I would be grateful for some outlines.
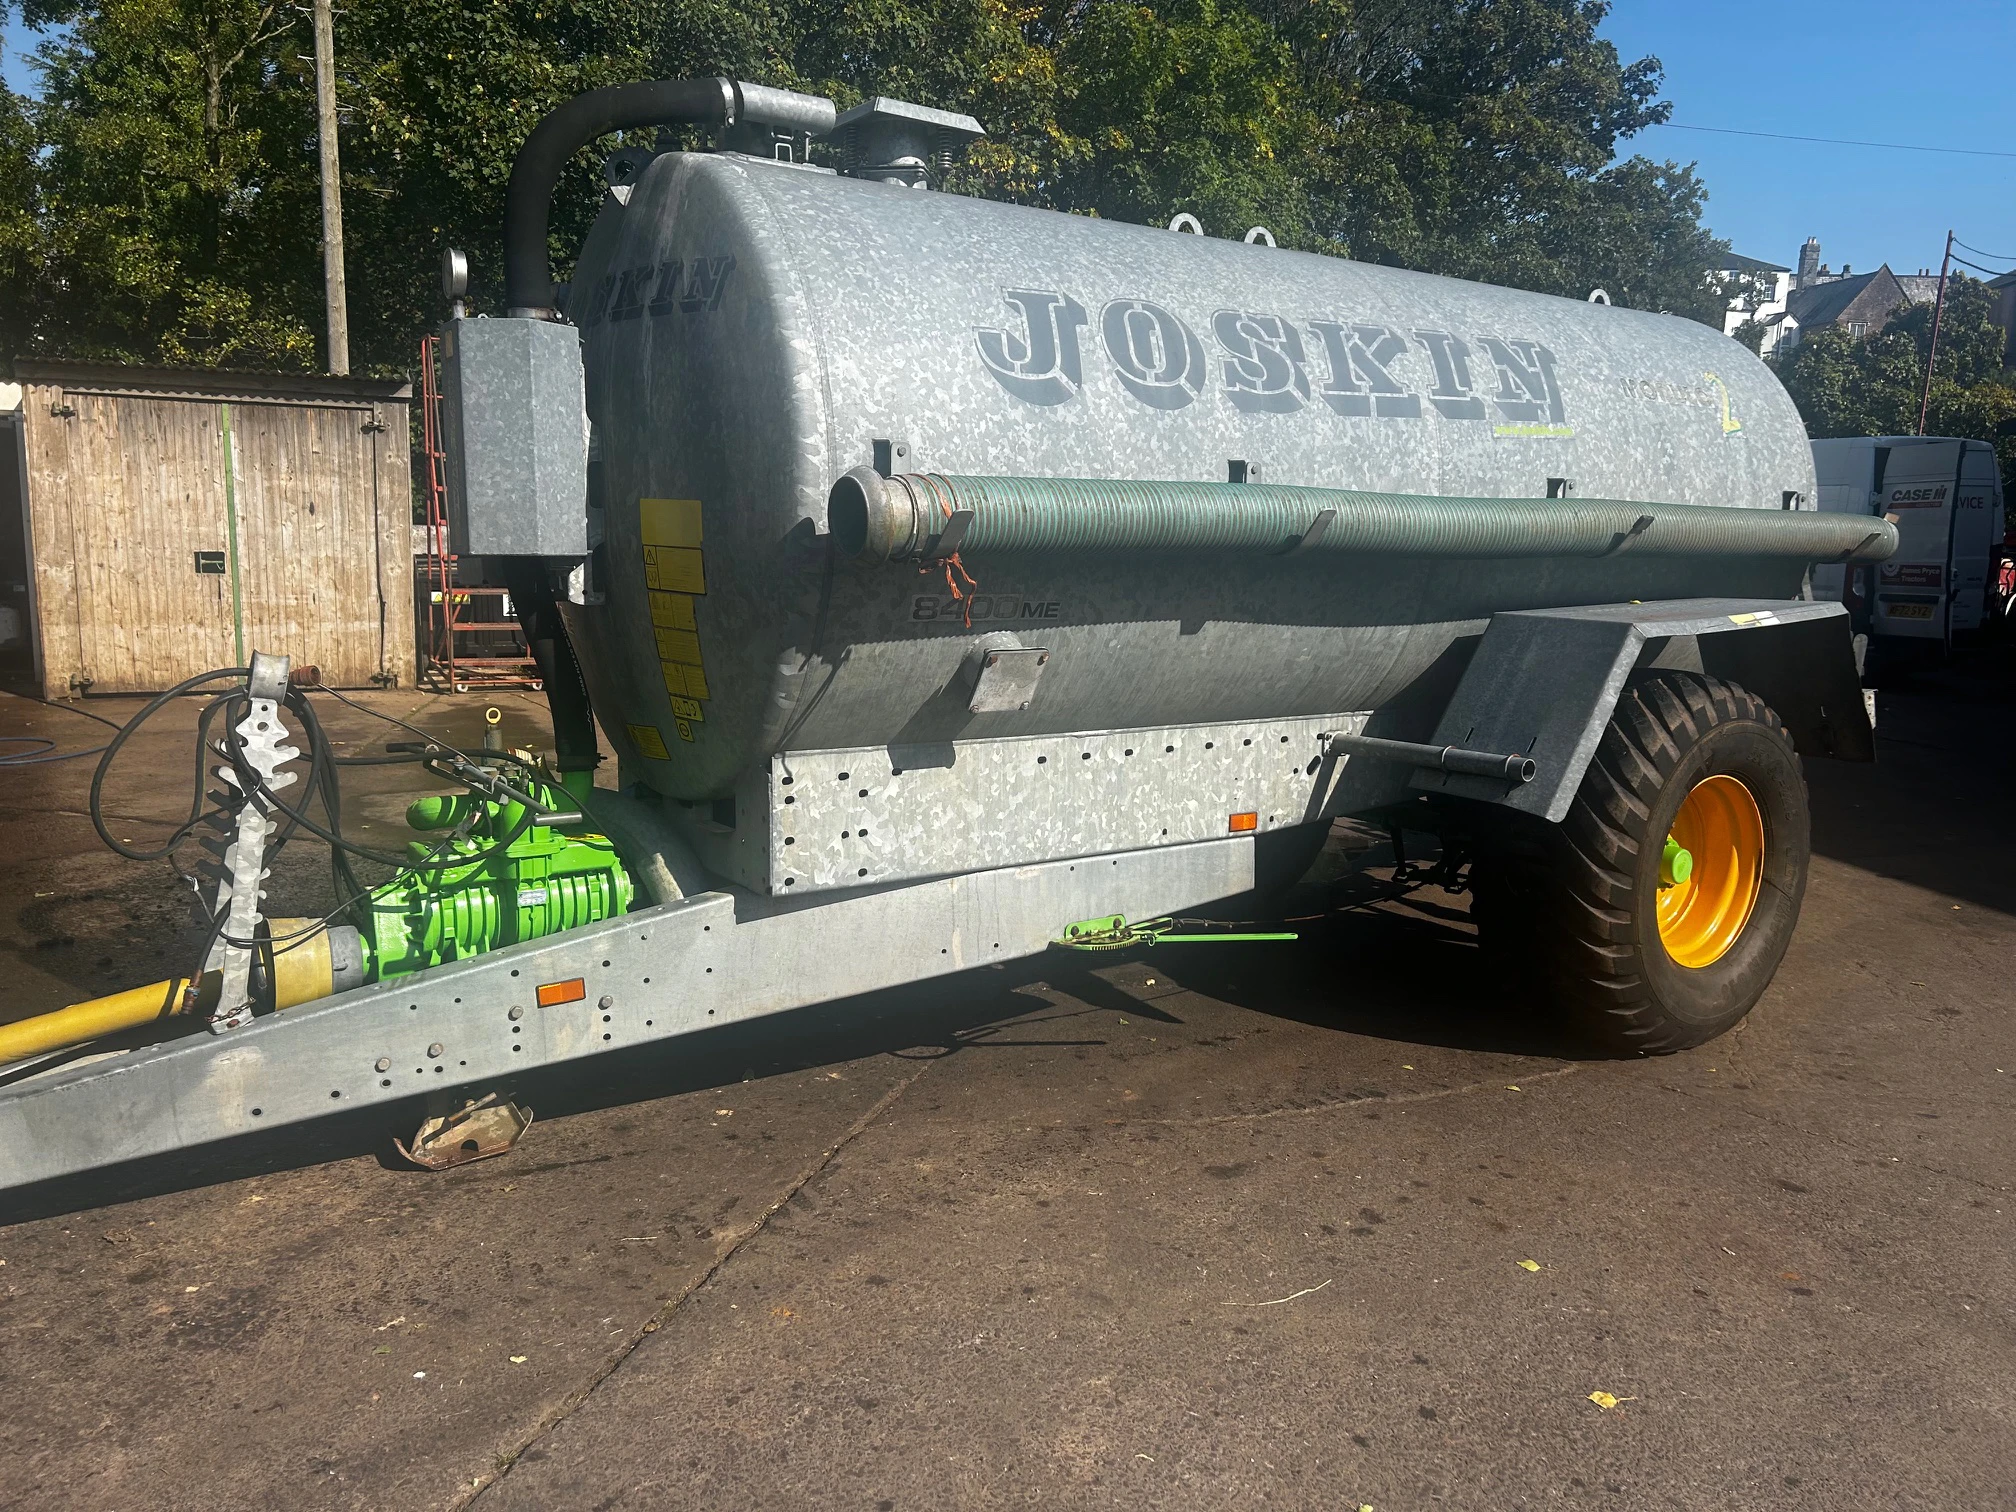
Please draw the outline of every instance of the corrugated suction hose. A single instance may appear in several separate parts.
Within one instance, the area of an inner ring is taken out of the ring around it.
[[[917,561],[957,553],[1140,552],[1336,553],[1469,559],[1608,556],[1615,555],[1775,557],[1828,562],[1881,562],[1897,550],[1897,529],[1886,520],[1855,515],[1593,499],[1519,499],[1427,496],[1257,484],[902,475],[886,478],[863,466],[843,475],[829,496],[829,526],[842,553],[867,561]]]

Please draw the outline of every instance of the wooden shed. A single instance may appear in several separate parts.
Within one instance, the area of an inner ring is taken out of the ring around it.
[[[410,685],[415,667],[408,386],[380,381],[22,361],[16,367],[24,394],[15,437],[20,465],[0,481],[0,539],[13,534],[26,561],[15,664],[50,697],[161,690],[208,668],[244,665],[255,648],[318,666],[330,686]]]

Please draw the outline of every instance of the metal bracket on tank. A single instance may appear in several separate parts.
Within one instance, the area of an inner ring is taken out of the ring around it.
[[[926,545],[922,560],[927,565],[948,560],[957,555],[960,545],[975,519],[973,510],[955,510],[945,518],[943,527]]]
[[[1318,512],[1306,531],[1297,537],[1291,537],[1282,549],[1280,554],[1288,555],[1310,550],[1318,545],[1332,523],[1337,519],[1338,513],[1334,508],[1327,508]]]
[[[1030,707],[1043,671],[1051,657],[1047,647],[1004,646],[987,647],[980,656],[968,712],[975,713],[1018,712]]]

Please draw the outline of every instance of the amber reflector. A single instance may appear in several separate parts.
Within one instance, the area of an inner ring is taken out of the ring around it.
[[[585,980],[578,977],[560,981],[541,984],[536,988],[537,1003],[541,1007],[553,1006],[582,1000],[586,997]]]
[[[1236,833],[1256,831],[1258,824],[1258,812],[1241,812],[1230,814],[1228,824],[1229,832]]]

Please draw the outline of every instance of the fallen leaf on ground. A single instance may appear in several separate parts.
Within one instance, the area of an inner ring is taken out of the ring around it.
[[[1606,1411],[1614,1409],[1622,1403],[1638,1400],[1634,1397],[1618,1397],[1610,1393],[1598,1390],[1589,1394],[1588,1399],[1601,1409]]]
[[[1542,1268],[1539,1263],[1530,1259],[1523,1259],[1517,1262],[1518,1265],[1529,1272],[1537,1272]]]
[[[510,1363],[517,1364],[522,1364],[527,1362],[528,1357],[523,1355],[513,1355],[509,1357]]]

